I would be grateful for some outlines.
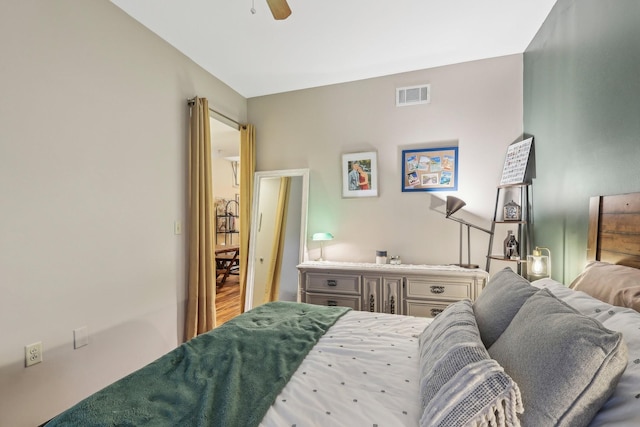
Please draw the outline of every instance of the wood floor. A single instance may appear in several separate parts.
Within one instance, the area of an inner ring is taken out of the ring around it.
[[[239,275],[229,275],[223,286],[218,288],[216,294],[216,315],[217,327],[234,317],[240,314],[240,300],[239,279]]]

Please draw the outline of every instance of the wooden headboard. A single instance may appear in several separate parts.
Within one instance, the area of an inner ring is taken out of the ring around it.
[[[588,261],[596,260],[633,267],[640,268],[640,193],[625,194],[605,196],[595,196],[590,199],[589,216],[589,227],[587,257]]]

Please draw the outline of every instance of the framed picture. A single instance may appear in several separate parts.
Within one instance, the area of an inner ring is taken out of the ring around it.
[[[457,190],[458,180],[458,147],[446,147],[444,148],[431,148],[408,150],[402,150],[402,192],[417,191],[448,191]]]
[[[363,152],[359,153],[342,154],[342,196],[346,198],[357,197],[378,197],[377,172],[377,152]]]
[[[526,175],[530,152],[533,141],[532,137],[525,140],[509,145],[505,159],[500,185],[524,183]]]

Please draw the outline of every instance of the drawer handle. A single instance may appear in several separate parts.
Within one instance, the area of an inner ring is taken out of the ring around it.
[[[375,298],[373,294],[370,295],[369,304],[369,310],[370,312],[374,312],[375,310]]]
[[[431,311],[432,318],[436,316],[444,311],[443,309],[432,308]]]
[[[437,294],[441,294],[444,293],[445,289],[445,287],[443,286],[431,286],[430,289],[431,293]]]
[[[395,314],[395,297],[392,295],[390,299],[390,314]]]
[[[337,280],[333,279],[329,279],[328,281],[327,279],[327,285],[333,287],[337,286]]]
[[[328,300],[327,302],[327,306],[329,306],[333,307],[338,306],[338,305],[337,301],[333,300]]]

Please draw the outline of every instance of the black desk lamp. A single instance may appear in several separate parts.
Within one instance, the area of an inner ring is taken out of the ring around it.
[[[461,219],[450,216],[452,215],[467,204],[462,200],[453,196],[447,196],[446,203],[446,218],[460,223],[460,237],[459,262],[458,266],[465,268],[479,268],[478,265],[470,263],[470,228],[472,227],[492,235],[494,232],[469,223]],[[462,251],[463,225],[467,227],[467,247],[468,251],[467,264],[462,264]]]

